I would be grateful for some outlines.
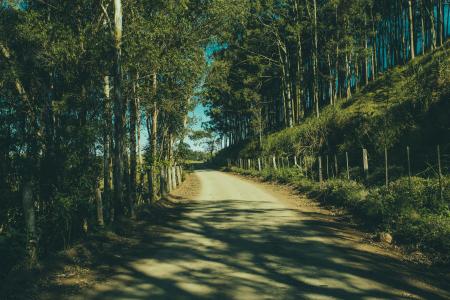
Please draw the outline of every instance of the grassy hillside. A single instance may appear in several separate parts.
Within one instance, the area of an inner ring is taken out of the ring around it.
[[[437,262],[450,264],[450,68],[450,51],[442,49],[434,53],[420,58],[409,64],[393,69],[347,100],[341,100],[336,106],[324,109],[320,118],[309,117],[299,126],[268,135],[260,146],[257,140],[251,141],[222,150],[216,157],[216,162],[222,164],[229,158],[251,158],[272,156],[283,157],[295,156],[310,159],[312,168],[306,173],[292,167],[292,160],[289,168],[264,168],[261,173],[254,169],[243,170],[233,167],[232,170],[264,179],[294,185],[303,193],[325,204],[347,209],[361,225],[375,232],[389,232],[397,243],[412,251],[421,251]],[[317,183],[317,163],[315,157],[330,157],[332,170],[335,154],[340,167],[335,174],[327,176],[324,169],[324,183]],[[369,153],[370,174],[368,180],[362,176],[361,148],[366,148]],[[390,186],[385,186],[384,148],[388,149]],[[437,169],[437,144],[441,147],[443,176],[439,181]],[[406,145],[411,147],[412,178],[407,178]],[[349,154],[351,180],[347,180],[344,168],[345,152]]]
[[[309,116],[301,125],[265,136],[261,147],[256,139],[221,151],[217,156],[217,160],[223,163],[225,158],[250,157],[276,155],[280,156],[305,155],[342,155],[347,150],[350,155],[350,164],[356,167],[360,161],[362,147],[368,149],[372,166],[382,165],[385,144],[389,151],[390,163],[399,167],[391,166],[400,174],[404,172],[405,146],[411,146],[413,172],[417,173],[426,170],[436,151],[436,145],[440,144],[445,162],[443,167],[449,167],[450,142],[450,51],[444,48],[432,54],[417,58],[414,62],[396,68],[384,74],[347,100],[340,100],[335,107],[328,107],[322,111],[319,119]]]

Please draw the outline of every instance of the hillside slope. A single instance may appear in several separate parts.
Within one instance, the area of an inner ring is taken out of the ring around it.
[[[226,158],[253,158],[257,156],[270,156],[335,155],[342,156],[344,152],[349,152],[351,162],[356,166],[360,162],[361,148],[368,149],[371,161],[377,166],[383,161],[385,145],[389,151],[390,160],[401,169],[398,173],[404,173],[405,146],[411,146],[413,165],[416,173],[426,170],[431,158],[436,152],[436,145],[440,144],[445,168],[449,167],[450,138],[450,51],[444,48],[434,53],[423,56],[408,64],[391,70],[381,76],[347,100],[340,100],[336,106],[329,106],[321,112],[320,118],[309,117],[300,125],[265,136],[261,147],[257,139],[222,150],[216,157],[217,161],[223,164]]]
[[[351,213],[356,221],[373,232],[387,232],[393,236],[395,243],[412,252],[419,250],[426,254],[431,260],[446,264],[450,262],[450,51],[442,49],[434,53],[422,57],[407,65],[396,68],[388,72],[349,99],[340,101],[336,106],[323,109],[320,118],[309,117],[301,125],[268,135],[260,146],[257,139],[221,150],[216,156],[216,163],[224,165],[228,159],[245,158],[263,158],[263,170],[259,173],[254,160],[252,169],[243,164],[244,169],[237,168],[236,160],[232,170],[241,173],[295,186],[300,192],[327,205],[344,208]],[[368,149],[369,157],[369,168],[368,177],[362,170],[362,148]],[[277,156],[278,169],[272,169],[270,156]],[[410,159],[411,177],[409,177],[406,147],[410,147]],[[292,168],[294,154],[302,168]],[[438,170],[438,144],[440,152],[442,177]],[[319,175],[318,157],[322,158],[322,176]],[[346,172],[347,154],[349,158],[349,172]],[[319,183],[319,178],[323,178],[323,182]],[[385,150],[388,155],[386,161]]]

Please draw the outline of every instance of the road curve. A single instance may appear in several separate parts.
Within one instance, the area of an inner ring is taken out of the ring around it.
[[[157,230],[161,236],[151,245],[140,245],[141,249],[123,260],[109,280],[96,286],[85,294],[74,299],[238,299],[244,300],[260,299],[441,299],[450,298],[447,288],[433,286],[433,279],[421,274],[417,268],[365,245],[344,226],[316,213],[302,211],[290,205],[274,192],[259,184],[231,175],[215,171],[204,170],[194,173],[200,179],[201,191],[197,198],[184,208],[177,218],[167,224],[161,224],[150,230]]]

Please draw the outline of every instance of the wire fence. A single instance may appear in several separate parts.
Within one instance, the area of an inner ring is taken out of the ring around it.
[[[377,186],[384,185],[389,187],[389,183],[403,177],[408,177],[411,182],[412,177],[433,178],[438,179],[442,191],[446,188],[442,179],[446,174],[450,174],[450,150],[448,146],[444,149],[440,146],[429,147],[423,146],[415,148],[409,147],[389,149],[385,147],[376,150],[364,148],[350,152],[335,152],[329,151],[318,154],[308,153],[285,155],[281,154],[276,155],[227,159],[228,167],[232,166],[247,170],[263,171],[265,169],[294,169],[305,177],[315,181],[321,182],[331,179],[353,180],[362,183],[367,186]]]

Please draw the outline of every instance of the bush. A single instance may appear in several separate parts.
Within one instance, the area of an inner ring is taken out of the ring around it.
[[[324,193],[323,199],[325,203],[330,203],[337,206],[345,207],[351,210],[353,210],[360,205],[366,199],[367,193],[363,185],[354,181],[350,181],[338,179],[330,180],[323,183],[323,187],[322,189]]]
[[[350,212],[360,224],[374,231],[386,231],[392,233],[397,243],[402,244],[411,249],[419,249],[443,261],[450,262],[450,189],[445,189],[441,200],[439,181],[435,179],[426,179],[417,177],[407,178],[401,178],[391,183],[388,188],[384,187],[367,188],[359,182],[337,179],[325,181],[321,184],[304,177],[296,168],[273,170],[275,169],[265,169],[261,172],[254,170],[244,170],[237,168],[231,168],[231,170],[246,175],[257,176],[265,180],[293,184],[302,192],[311,197],[318,198],[321,203],[344,208]],[[442,178],[444,186],[450,186],[450,177]]]

